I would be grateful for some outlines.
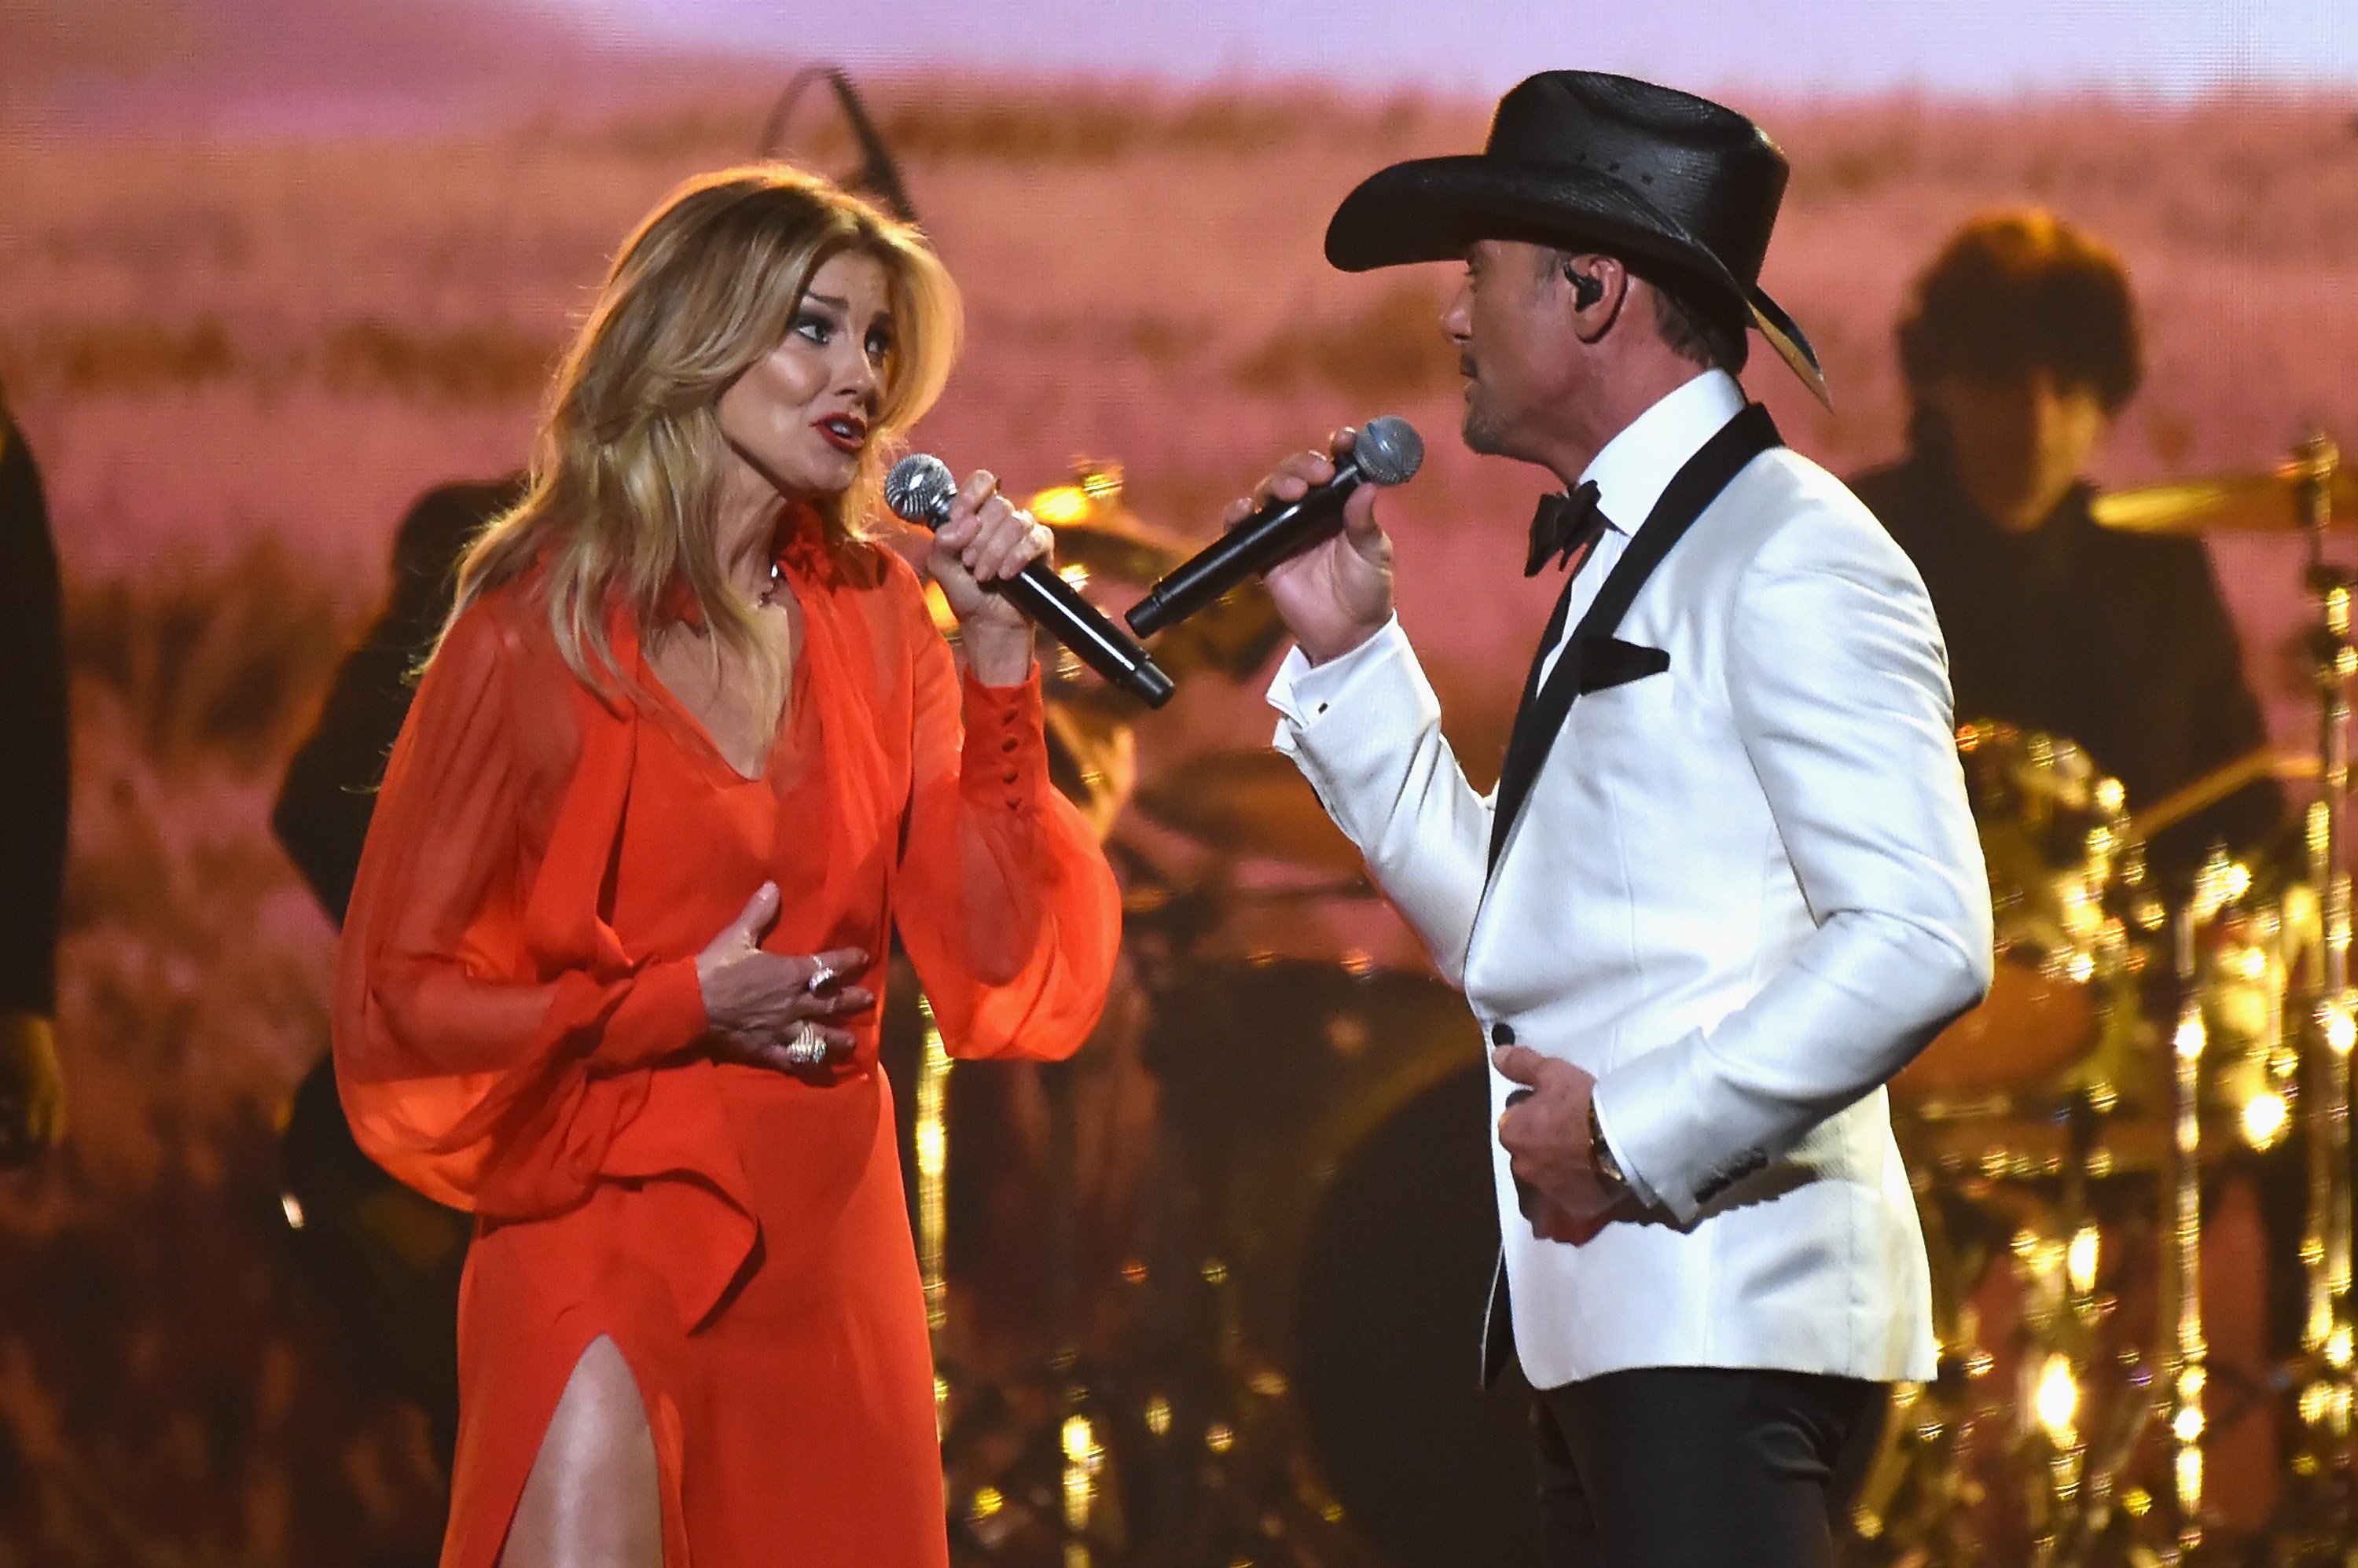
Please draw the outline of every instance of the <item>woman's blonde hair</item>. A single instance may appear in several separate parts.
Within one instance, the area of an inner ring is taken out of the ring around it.
[[[817,500],[831,546],[840,548],[862,535],[880,501],[883,470],[900,438],[938,396],[957,351],[961,313],[955,287],[920,232],[826,180],[785,164],[765,162],[696,176],[674,190],[625,241],[592,309],[562,362],[535,441],[525,497],[475,538],[460,561],[454,618],[484,591],[545,564],[546,609],[557,650],[579,678],[600,692],[633,684],[618,666],[606,629],[610,605],[622,606],[644,633],[664,625],[683,589],[714,638],[778,678],[783,663],[764,639],[752,606],[723,580],[716,537],[725,443],[716,415],[721,393],[784,341],[812,276],[830,258],[848,253],[874,256],[887,271],[894,328],[878,406],[855,481],[843,493]]]

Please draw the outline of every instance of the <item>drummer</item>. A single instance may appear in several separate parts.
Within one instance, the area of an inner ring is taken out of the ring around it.
[[[1920,279],[1897,336],[1912,410],[1905,458],[1848,481],[1919,566],[1946,636],[1958,718],[1999,720],[2078,742],[2104,773],[2119,779],[2133,812],[2254,751],[2266,739],[2260,711],[2246,686],[2238,640],[2200,541],[2104,530],[2093,520],[2087,468],[2143,376],[2140,330],[2125,267],[2100,241],[2049,211],[2034,209],[1987,212],[1964,223]],[[2218,840],[2238,854],[2256,850],[2283,819],[2282,791],[2265,776],[2158,837],[2147,849],[2156,871],[2182,880]]]
[[[2239,644],[2203,546],[2196,539],[2104,530],[2093,518],[2087,469],[2143,375],[2139,326],[2125,267],[2100,241],[2049,211],[2035,209],[1985,212],[1964,223],[1920,277],[1897,338],[1912,409],[1905,458],[1848,481],[1920,568],[1946,637],[1958,719],[1997,720],[2080,743],[2101,773],[2120,779],[2132,813],[2251,752],[2266,741],[2262,715],[2246,684]],[[2206,1194],[2205,1254],[2267,1265],[2205,1270],[2214,1369],[2254,1387],[2268,1367],[2267,1337],[2288,1351],[2299,1333],[2300,1190],[2297,1161],[2282,1147],[2267,1158],[2243,1153]],[[2266,775],[2153,838],[2148,861],[2167,882],[2182,884],[2216,842],[2248,857],[2277,832],[2286,808],[2279,785]],[[2211,1460],[2231,1531],[2264,1519],[2273,1490],[2273,1451],[2263,1400],[2242,1403],[2251,1416],[2212,1434]],[[2270,1274],[2265,1314],[2245,1281]],[[2265,1240],[2254,1227],[2253,1200],[2266,1215]]]

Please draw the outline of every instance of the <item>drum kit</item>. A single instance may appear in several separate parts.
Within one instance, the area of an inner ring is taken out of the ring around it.
[[[2280,471],[2116,493],[2097,503],[2104,525],[2165,533],[2274,530],[2306,537],[2320,727],[2314,756],[2260,752],[2138,810],[2070,740],[1975,720],[1957,739],[1990,877],[1999,958],[1989,999],[1941,1034],[1889,1090],[1933,1260],[1942,1372],[1904,1395],[1854,1512],[1847,1560],[1866,1563],[2358,1563],[2353,1418],[2350,886],[2344,867],[2351,579],[2324,558],[2327,530],[2358,521],[2358,490],[2319,437]],[[968,1373],[945,1344],[944,1421],[957,1552],[974,1563],[1313,1564],[1387,1568],[1533,1560],[1524,1414],[1514,1393],[1476,1390],[1474,1336],[1495,1239],[1479,1039],[1460,998],[1424,973],[1317,936],[1337,906],[1375,907],[1358,859],[1287,761],[1265,751],[1203,754],[1137,784],[1129,709],[1080,670],[1057,667],[1048,684],[1060,782],[1107,828],[1128,874],[1131,1050],[1153,1087],[1152,1132],[1127,1151],[1151,1172],[1111,1243],[1080,1240],[1071,1108],[1051,1096],[1046,1211],[1056,1327],[1031,1391]],[[2299,1170],[2299,1348],[2265,1367],[2212,1367],[2201,1292],[2206,1193],[2256,1156]],[[1033,502],[1074,579],[1097,589],[1148,583],[1187,548],[1126,511],[1118,469],[1091,464]],[[2188,887],[2166,889],[2146,864],[2145,841],[2261,776],[2315,784],[2292,864],[2237,862],[2216,849]],[[1157,646],[1165,666],[1248,675],[1278,642],[1274,613],[1254,589]],[[946,1271],[943,1057],[917,1087],[920,1247],[937,1326],[956,1314]],[[2256,1531],[2215,1442],[2256,1405],[2277,1491]],[[1134,850],[1131,825],[1203,852],[1190,882]]]
[[[2350,877],[2344,868],[2351,582],[2322,553],[2329,528],[2358,521],[2358,498],[2321,436],[2305,442],[2281,471],[2121,492],[2097,503],[2100,524],[2150,532],[2297,531],[2305,537],[2319,728],[2314,757],[2258,752],[2130,816],[2119,790],[2067,741],[1973,723],[1959,741],[1990,874],[1999,961],[1989,1000],[1946,1032],[1891,1087],[1894,1114],[1931,1245],[1943,1355],[1937,1382],[1910,1395],[1854,1519],[1868,1561],[1933,1563],[1991,1558],[2038,1563],[2352,1562],[2358,1526],[2351,1498]],[[2305,1165],[2297,1254],[2302,1320],[2297,1351],[2214,1369],[2204,1303],[2266,1298],[2265,1271],[2204,1291],[2205,1195],[2257,1155]],[[2144,864],[2145,839],[2263,776],[2317,784],[2292,864],[2238,862],[2216,848],[2188,886],[2167,900]],[[2275,1500],[2231,1496],[2208,1485],[2222,1433],[2243,1426]]]

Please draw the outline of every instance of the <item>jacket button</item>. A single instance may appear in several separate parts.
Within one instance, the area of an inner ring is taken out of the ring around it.
[[[1511,1026],[1502,1022],[1494,1024],[1491,1033],[1491,1042],[1496,1046],[1503,1047],[1513,1045],[1516,1042],[1516,1034]]]

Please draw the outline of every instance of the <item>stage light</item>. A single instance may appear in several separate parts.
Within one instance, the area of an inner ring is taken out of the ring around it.
[[[2288,1124],[2289,1111],[2283,1096],[2271,1091],[2265,1091],[2255,1095],[2245,1101],[2240,1112],[2241,1130],[2247,1143],[2256,1151],[2268,1151],[2279,1141]]]
[[[1102,1464],[1103,1449],[1087,1415],[1076,1413],[1066,1418],[1062,1429],[1062,1446],[1065,1458],[1063,1487],[1065,1522],[1069,1530],[1078,1533],[1088,1526],[1096,1495],[1096,1476]]]
[[[1089,516],[1093,503],[1087,492],[1077,484],[1055,487],[1039,492],[1032,498],[1027,508],[1038,521],[1054,525],[1069,525],[1084,521]]]
[[[2083,1226],[2073,1235],[2067,1255],[2067,1274],[2072,1294],[2082,1297],[2092,1293],[2095,1288],[2100,1255],[2100,1236],[2094,1226]]]
[[[2050,1440],[2057,1447],[2071,1447],[2076,1443],[2075,1419],[2081,1395],[2069,1357],[2055,1352],[2047,1357],[2038,1381],[2033,1403],[2037,1417]]]
[[[1097,1438],[1092,1424],[1085,1415],[1076,1414],[1067,1418],[1063,1429],[1063,1447],[1067,1459],[1094,1474],[1098,1467],[1104,1452]]]
[[[2207,1043],[2207,1033],[2199,1013],[2190,1008],[2179,1024],[2175,1036],[2175,1045],[2178,1056],[2192,1061],[2201,1055]]]
[[[2358,1044],[2358,1020],[2354,1020],[2348,1000],[2343,1000],[2326,1004],[2323,1011],[2324,1035],[2328,1044],[2337,1054],[2350,1054],[2354,1044]]]

